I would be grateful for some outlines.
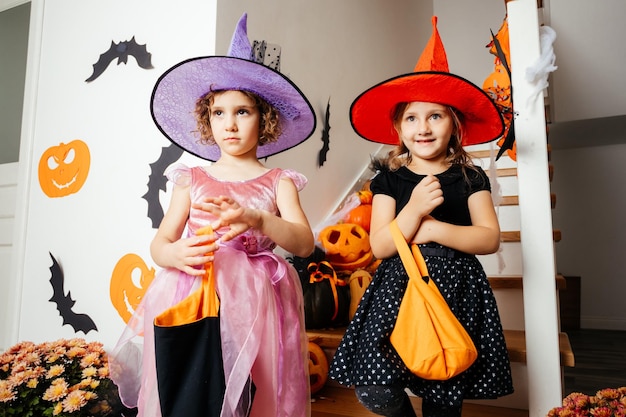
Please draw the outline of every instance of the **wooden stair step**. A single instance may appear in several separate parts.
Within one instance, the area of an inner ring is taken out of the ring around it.
[[[501,242],[521,242],[521,231],[501,231]],[[559,242],[561,239],[561,230],[553,230],[553,238],[554,242]]]
[[[519,196],[515,195],[512,195],[508,196],[502,196],[500,201],[499,206],[515,206],[519,205]],[[552,193],[550,194],[551,208],[554,209],[556,205],[556,195]]]
[[[504,335],[510,359],[513,362],[526,363],[526,351],[525,332],[521,330],[504,330]],[[337,348],[345,331],[345,327],[340,328],[317,330],[308,330],[307,333],[309,340],[323,348],[333,350]],[[566,333],[560,332],[559,337],[561,366],[575,367],[575,360],[569,339]]]
[[[517,168],[498,168],[497,171],[497,177],[508,177],[517,176]],[[549,180],[552,181],[554,172],[554,168],[553,165],[549,164],[548,166],[549,172]]]
[[[494,289],[523,289],[523,276],[492,276],[487,278],[493,290]],[[566,290],[566,278],[562,275],[558,274],[555,278],[556,284],[556,288],[559,290]]]
[[[490,158],[491,154],[491,151],[487,149],[488,150],[481,150],[473,151],[469,152],[470,157],[475,159]],[[548,158],[549,161],[551,158],[551,146],[549,143],[547,146]],[[498,154],[499,149],[498,148],[495,152],[494,157]],[[501,156],[506,156],[508,157],[507,153],[506,152]]]
[[[504,333],[511,362],[514,362],[526,363],[526,349],[525,332],[521,330],[504,330]],[[575,357],[568,337],[566,333],[560,331],[559,336],[559,342],[561,366],[574,367],[575,365]]]

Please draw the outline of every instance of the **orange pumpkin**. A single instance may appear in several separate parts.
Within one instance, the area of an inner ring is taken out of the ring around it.
[[[369,240],[369,235],[365,229],[358,224],[346,223],[328,226],[321,231],[318,237],[325,251],[327,260],[337,271],[350,270],[355,270],[359,268],[364,267],[372,261],[373,257]]]
[[[155,269],[147,266],[141,257],[132,253],[123,256],[117,263],[112,274],[110,284],[110,298],[113,305],[122,319],[127,323],[144,296],[146,290],[154,278],[155,274]],[[137,270],[139,273],[137,277]]]
[[[362,205],[363,204],[372,204],[373,194],[369,189],[363,189],[359,191],[358,190],[357,194]]]
[[[370,232],[370,228],[372,208],[372,204],[361,204],[350,211],[346,216],[344,220],[347,223],[358,224],[368,233]]]
[[[320,346],[312,342],[308,342],[309,358],[310,391],[312,395],[323,388],[328,379],[329,367],[328,360],[324,352]]]
[[[89,149],[85,142],[78,140],[74,140],[67,144],[61,143],[59,145],[50,147],[43,153],[39,162],[38,171],[38,176],[41,189],[48,197],[63,197],[79,191],[86,181],[89,172],[90,164],[90,154]]]

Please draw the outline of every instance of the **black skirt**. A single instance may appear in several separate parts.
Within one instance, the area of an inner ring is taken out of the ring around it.
[[[398,385],[407,388],[416,395],[436,404],[447,405],[460,405],[464,399],[492,399],[513,393],[513,389],[509,359],[495,298],[482,266],[475,256],[464,254],[439,246],[443,251],[441,256],[428,256],[428,249],[422,250],[431,276],[454,313],[472,338],[478,351],[478,358],[470,368],[461,374],[447,381],[424,380],[411,373],[391,345],[389,340],[408,281],[401,259],[397,255],[382,261],[362,299],[353,319],[349,325],[330,365],[330,377],[343,385]]]

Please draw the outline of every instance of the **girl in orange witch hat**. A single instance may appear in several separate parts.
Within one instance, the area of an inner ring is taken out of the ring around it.
[[[504,126],[500,113],[488,95],[480,88],[462,77],[449,73],[446,55],[433,18],[433,34],[413,72],[389,79],[366,90],[351,105],[351,120],[354,130],[366,140],[396,146],[386,158],[373,162],[377,173],[371,183],[373,199],[370,239],[374,255],[382,261],[355,314],[332,361],[329,376],[344,385],[353,385],[359,401],[371,411],[380,415],[405,417],[416,416],[405,389],[422,398],[422,416],[427,417],[461,416],[463,399],[490,399],[510,394],[513,390],[509,360],[495,299],[483,269],[475,255],[493,253],[499,248],[500,230],[491,198],[489,178],[481,168],[473,165],[463,146],[489,142],[501,137]],[[408,243],[418,243],[432,277],[449,306],[471,337],[478,351],[478,358],[467,370],[448,380],[428,380],[412,374],[389,342],[408,279],[388,226],[395,219]]]

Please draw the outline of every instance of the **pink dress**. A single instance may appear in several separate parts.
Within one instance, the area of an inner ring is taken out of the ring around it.
[[[255,230],[251,229],[230,242],[222,242],[215,255],[214,268],[217,289],[220,299],[220,319],[226,390],[221,417],[244,417],[247,412],[243,408],[249,388],[248,379],[254,366],[256,375],[261,375],[255,382],[256,388],[253,409],[262,410],[264,415],[282,417],[305,417],[310,415],[310,404],[308,362],[308,346],[304,323],[302,288],[297,272],[287,261],[274,253],[275,243]],[[156,315],[188,296],[199,284],[200,279],[170,268],[159,271],[111,355],[111,373],[120,390],[120,395],[126,406],[139,408],[138,417],[160,417],[154,358],[153,321]],[[247,206],[262,209],[277,214],[276,195],[279,182],[282,177],[290,178],[300,191],[308,182],[303,175],[291,170],[272,169],[255,179],[235,182],[221,181],[211,176],[201,167],[189,168],[179,164],[167,170],[168,179],[181,186],[190,185],[191,203],[200,201],[208,195],[226,195]],[[190,237],[198,229],[209,224],[214,218],[208,213],[192,208],[185,233]],[[218,235],[225,230],[217,230]]]

